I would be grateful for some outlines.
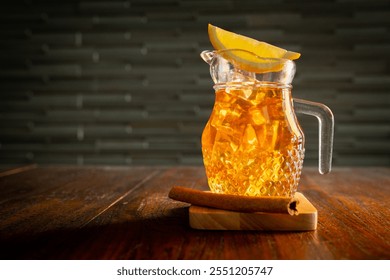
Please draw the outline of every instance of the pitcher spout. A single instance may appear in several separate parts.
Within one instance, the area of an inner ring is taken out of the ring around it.
[[[213,59],[215,55],[215,52],[213,51],[212,51],[207,50],[203,51],[200,55],[203,60],[210,65],[211,65]]]

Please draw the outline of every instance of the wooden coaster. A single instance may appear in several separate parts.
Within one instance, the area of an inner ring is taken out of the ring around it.
[[[295,197],[299,200],[299,204],[297,205],[298,215],[294,215],[279,213],[267,213],[263,212],[247,213],[237,212],[197,206],[190,206],[189,211],[189,222],[191,227],[195,229],[212,230],[252,230],[275,231],[304,231],[315,230],[317,226],[317,210],[302,193],[296,192]]]

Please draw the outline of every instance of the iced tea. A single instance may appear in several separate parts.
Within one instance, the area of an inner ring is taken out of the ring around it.
[[[215,86],[216,96],[214,107],[211,115],[202,134],[202,148],[204,163],[208,179],[209,186],[213,192],[241,195],[258,196],[293,196],[296,191],[299,182],[304,156],[304,136],[294,115],[290,87],[268,82],[262,83],[232,83]]]

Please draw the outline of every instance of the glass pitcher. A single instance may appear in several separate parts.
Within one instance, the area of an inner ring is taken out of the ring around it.
[[[278,67],[256,73],[248,69],[244,69],[226,58],[229,52],[246,52],[246,55],[256,55],[243,50],[224,50],[220,51],[203,51],[201,56],[210,66],[210,73],[215,84],[215,103],[211,114],[202,134],[202,153],[209,186],[212,192],[229,194],[255,196],[274,196],[293,197],[298,188],[304,157],[304,135],[294,112],[312,115],[319,119],[319,173],[324,174],[330,172],[332,155],[334,118],[331,110],[326,106],[322,104],[299,99],[292,99],[291,92],[291,85],[295,72],[295,64],[292,60],[282,59],[261,58],[262,64],[278,65]]]

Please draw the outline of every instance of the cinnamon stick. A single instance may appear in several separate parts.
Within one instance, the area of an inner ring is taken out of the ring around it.
[[[185,187],[175,186],[170,191],[168,196],[172,199],[189,203],[193,205],[208,207],[239,212],[260,212],[283,213],[287,213],[291,215],[298,215],[298,211],[296,207],[299,202],[297,199],[286,197],[255,197],[238,195],[220,194],[204,191],[197,190]]]

